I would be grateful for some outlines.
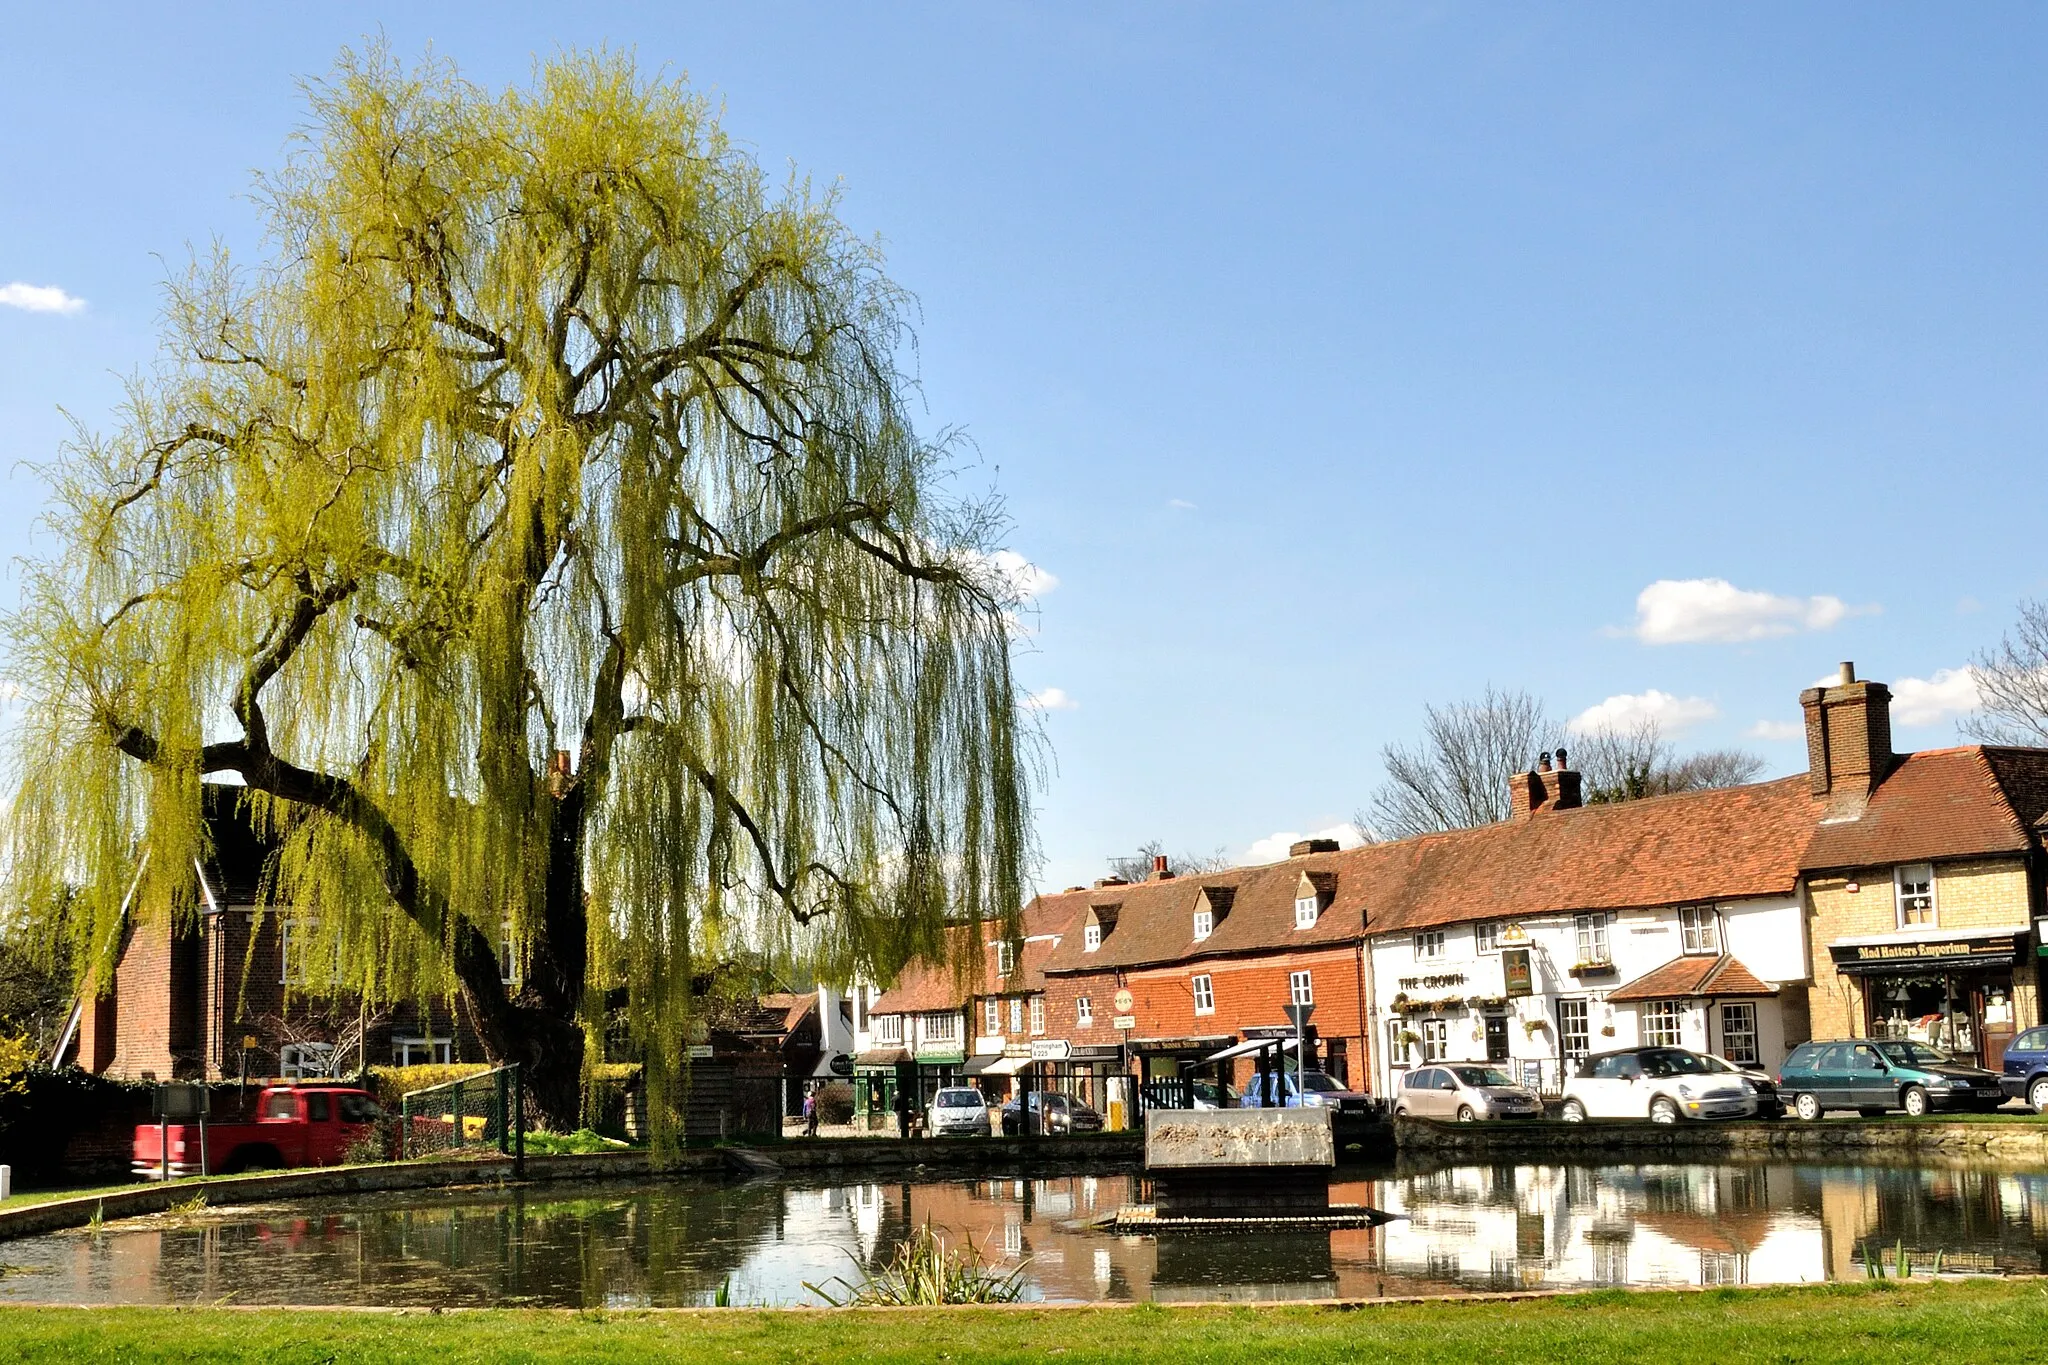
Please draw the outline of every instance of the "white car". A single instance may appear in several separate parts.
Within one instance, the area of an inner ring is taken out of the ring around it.
[[[1587,1057],[1581,1064],[1579,1074],[1564,1087],[1562,1118],[1575,1122],[1593,1118],[1646,1118],[1659,1123],[1673,1123],[1682,1118],[1710,1119],[1754,1117],[1758,1109],[1755,1090],[1741,1075],[1717,1070],[1701,1055],[1679,1047],[1643,1046]]]
[[[939,1089],[929,1109],[927,1131],[934,1136],[991,1136],[991,1123],[986,1100],[978,1090],[966,1087]]]

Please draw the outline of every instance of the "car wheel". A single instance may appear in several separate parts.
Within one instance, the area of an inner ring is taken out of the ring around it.
[[[1393,1111],[1393,1116],[1398,1119],[1409,1117],[1409,1112],[1405,1105],[1397,1105]]]
[[[1649,1108],[1649,1118],[1654,1123],[1670,1125],[1677,1122],[1680,1117],[1680,1112],[1676,1104],[1666,1097],[1660,1096],[1653,1100]]]
[[[1816,1096],[1809,1093],[1801,1093],[1795,1097],[1793,1104],[1794,1110],[1801,1120],[1811,1122],[1820,1120],[1823,1116],[1824,1111]]]
[[[1902,1097],[1902,1107],[1909,1116],[1918,1117],[1925,1116],[1929,1110],[1929,1099],[1926,1091],[1918,1085],[1913,1085],[1906,1088]]]
[[[1474,1110],[1469,1106],[1460,1106],[1456,1114],[1457,1122],[1473,1122],[1476,1117]]]
[[[1565,1100],[1562,1107],[1561,1116],[1564,1121],[1576,1123],[1585,1121],[1587,1117],[1587,1112],[1581,1103],[1575,1099]]]
[[[2034,1080],[2029,1088],[2028,1097],[2030,1107],[2038,1114],[2048,1113],[2048,1077]]]

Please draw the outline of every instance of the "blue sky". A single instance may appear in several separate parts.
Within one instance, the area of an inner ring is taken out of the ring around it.
[[[524,79],[536,54],[605,42],[692,76],[766,165],[843,181],[846,219],[886,241],[893,277],[916,293],[929,424],[964,426],[1010,505],[1014,548],[1047,574],[1021,676],[1042,695],[1053,760],[1039,822],[1048,886],[1085,879],[1144,838],[1246,856],[1273,834],[1330,828],[1368,802],[1384,744],[1414,737],[1424,703],[1523,686],[1564,714],[1657,708],[1685,745],[1747,745],[1782,773],[1803,767],[1795,694],[1845,658],[1898,688],[1900,748],[1952,743],[1972,652],[1996,640],[2020,599],[2048,591],[2041,526],[2048,199],[2048,12],[2037,8],[1556,6],[436,6],[35,8],[11,15],[0,129],[0,541],[20,553],[43,495],[33,472],[76,418],[107,424],[123,375],[150,359],[160,280],[192,242],[256,249],[249,174],[275,162],[300,113],[296,78],[326,71],[340,46],[381,30],[403,55],[433,47],[488,85]]]

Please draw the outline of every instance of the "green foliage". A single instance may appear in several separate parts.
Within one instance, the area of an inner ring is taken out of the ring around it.
[[[1010,1303],[1019,1300],[1026,1287],[1024,1263],[1002,1273],[987,1266],[972,1245],[951,1249],[928,1221],[897,1248],[892,1258],[879,1269],[868,1272],[857,1285],[835,1276],[832,1291],[807,1281],[803,1286],[832,1307],[888,1307]]]
[[[405,1094],[484,1074],[492,1069],[488,1063],[464,1063],[460,1064],[428,1064],[404,1067],[371,1067],[364,1078],[364,1085],[383,1107],[395,1110]]]
[[[405,71],[377,48],[309,87],[310,119],[291,159],[259,184],[272,253],[252,270],[212,257],[169,288],[160,364],[135,380],[115,430],[80,434],[51,468],[54,557],[30,564],[6,637],[26,709],[16,737],[9,885],[49,956],[81,976],[114,960],[131,883],[137,917],[192,914],[205,778],[238,777],[248,816],[283,844],[262,896],[319,970],[310,987],[384,1001],[460,994],[490,1057],[529,1065],[529,1091],[555,1121],[572,1120],[583,1054],[616,1012],[645,1068],[657,1148],[675,1147],[687,1033],[709,976],[743,954],[820,971],[889,973],[909,955],[943,956],[951,918],[1013,918],[1021,901],[1028,755],[1009,663],[1019,591],[994,554],[1002,524],[994,505],[949,494],[957,452],[913,430],[905,296],[807,181],[772,187],[701,96],[614,53],[556,57],[526,87],[488,93],[436,62]],[[499,984],[501,947],[521,970],[513,999]]]
[[[854,1096],[851,1084],[843,1081],[833,1081],[823,1086],[818,1094],[817,1105],[821,1123],[836,1125],[851,1122],[854,1112]]]
[[[529,1132],[524,1140],[528,1155],[579,1155],[629,1150],[630,1144],[599,1134],[585,1127],[568,1134],[558,1134],[542,1131]]]

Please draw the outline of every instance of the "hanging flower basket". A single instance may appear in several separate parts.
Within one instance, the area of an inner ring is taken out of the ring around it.
[[[1612,975],[1616,970],[1612,960],[1598,960],[1577,962],[1569,969],[1570,975],[1581,978]]]
[[[1532,1038],[1539,1032],[1547,1028],[1549,1022],[1541,1017],[1525,1020],[1523,1026],[1526,1037]]]
[[[1415,1046],[1421,1041],[1420,1035],[1411,1030],[1402,1030],[1397,1036],[1397,1041],[1405,1048],[1411,1048]]]

